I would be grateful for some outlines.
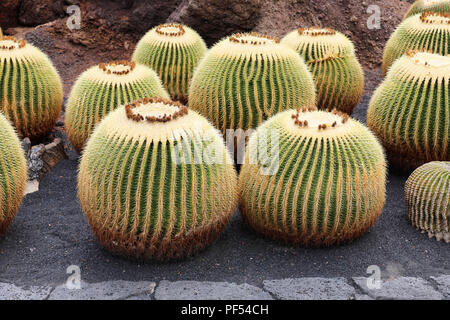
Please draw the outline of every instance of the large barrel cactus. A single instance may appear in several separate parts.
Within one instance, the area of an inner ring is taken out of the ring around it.
[[[147,32],[137,45],[133,56],[133,60],[139,63],[145,64],[155,70],[158,74],[172,98],[183,101],[187,100],[189,85],[191,79],[195,68],[207,49],[206,44],[197,32],[190,28],[181,24],[168,23],[158,26]]]
[[[385,199],[386,164],[383,150],[376,138],[365,126],[334,109],[332,112],[305,110],[285,111],[273,117],[260,126],[250,138],[239,179],[241,194],[240,208],[244,219],[252,228],[268,237],[290,243],[308,246],[325,246],[350,241],[364,234],[375,222],[382,211]]]
[[[357,59],[353,43],[343,34],[331,29],[314,28],[300,28],[289,33],[283,38],[281,42],[296,50],[305,60],[313,75],[318,94],[317,103],[320,109],[330,109],[335,108],[350,114],[357,105],[361,99],[364,87],[364,74],[361,66]]]
[[[168,99],[169,95],[163,87],[157,74],[149,68],[143,65],[138,65],[134,62],[122,61],[114,61],[107,63],[102,63],[97,66],[91,67],[81,75],[75,84],[69,97],[65,117],[65,124],[68,137],[75,149],[80,152],[88,139],[94,128],[110,111],[115,109],[119,106],[147,96],[166,98]]]
[[[407,50],[416,50],[427,51],[444,55],[450,54],[450,15],[445,13],[424,12],[424,13],[415,15],[408,18],[401,23],[393,33],[385,46],[382,66],[383,74],[386,75],[389,69],[396,60],[406,53]]]
[[[13,37],[4,36],[0,38],[0,107],[3,112],[16,128],[20,136],[33,138],[42,136],[52,130],[60,113],[63,100],[63,94],[61,80],[56,70],[47,56],[37,48],[29,44],[24,40],[18,40]]]
[[[243,33],[233,35],[222,40],[210,49],[199,65],[194,75],[189,92],[189,107],[198,111],[205,116],[225,135],[228,129],[245,129],[255,128],[262,122],[271,116],[283,110],[300,107],[315,107],[316,95],[312,76],[304,62],[295,51],[279,43],[278,39],[254,33]]]
[[[5,117],[0,113],[0,199],[0,237],[4,235],[16,214],[23,199],[27,177],[27,166],[24,154],[20,142],[14,129]]]
[[[237,178],[233,163],[220,134],[204,117],[178,103],[162,99],[145,98],[114,110],[98,125],[88,142],[81,161],[78,183],[79,196],[82,207],[96,236],[102,245],[114,252],[131,257],[162,260],[190,255],[205,247],[218,237],[227,224],[237,204]]]
[[[450,56],[446,57],[423,52],[408,51],[408,53],[401,58],[393,65],[386,78],[374,94],[369,105],[367,119],[368,125],[380,139],[387,150],[390,163],[407,171],[414,169],[427,162],[435,160],[450,161]]]
[[[407,207],[407,213],[410,220],[414,226],[423,232],[427,232],[430,237],[435,237],[439,241],[443,239],[445,242],[450,243],[450,162],[431,162],[422,166],[414,171],[405,184],[405,196]]]
[[[413,4],[408,11],[405,16],[405,19],[411,16],[421,13],[429,11],[435,12],[450,13],[450,0],[418,0],[413,3]]]

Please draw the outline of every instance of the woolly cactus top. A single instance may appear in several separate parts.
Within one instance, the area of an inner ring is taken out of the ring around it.
[[[19,40],[14,37],[10,36],[0,36],[0,59],[8,59],[12,57],[19,58],[27,57],[37,55],[41,56],[45,56],[39,49],[29,44],[24,40]]]
[[[172,43],[189,45],[194,44],[200,39],[199,35],[192,29],[186,26],[180,24],[174,23],[166,23],[157,26],[146,33],[142,39],[142,41],[153,44],[164,43]]]
[[[427,11],[409,18],[403,22],[405,28],[410,28],[418,31],[432,29],[450,30],[450,14],[446,13],[443,13]]]
[[[282,40],[283,43],[293,48],[298,52],[302,52],[306,62],[310,62],[323,60],[350,55],[354,55],[355,51],[353,43],[343,34],[339,32],[329,28],[309,27],[311,28],[301,28],[288,33]]]
[[[450,74],[450,56],[444,56],[427,52],[420,51],[408,50],[407,53],[394,64],[390,72],[392,76],[398,75],[404,77],[405,74],[416,78],[421,77],[440,78],[438,79],[449,78]]]
[[[405,18],[425,11],[444,12],[448,12],[450,8],[450,0],[418,0],[412,5],[405,16]]]

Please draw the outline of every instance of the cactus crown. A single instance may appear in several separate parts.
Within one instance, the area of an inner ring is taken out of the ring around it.
[[[415,15],[404,21],[406,28],[410,28],[413,30],[433,30],[437,29],[442,30],[450,30],[450,15],[449,13],[427,11],[420,14]]]
[[[327,109],[325,113],[319,113],[315,112],[315,109],[305,109],[297,109],[296,113],[292,114],[292,119],[294,120],[294,124],[303,129],[302,135],[304,134],[309,130],[311,134],[315,135],[317,130],[320,131],[324,131],[328,129],[337,129],[344,126],[347,122],[350,116],[335,109],[333,109],[330,113]],[[342,133],[344,130],[338,130]]]
[[[431,77],[434,78],[447,78],[450,73],[450,56],[444,56],[425,51],[415,50],[408,50],[403,59],[399,59],[397,64],[394,64],[392,74],[399,73],[401,69],[403,74],[409,75],[415,78]]]
[[[145,98],[140,100],[133,102],[125,106],[125,109],[127,117],[137,122],[143,121],[154,122],[166,122],[174,120],[187,114],[188,112],[187,107],[178,102],[173,102],[165,99],[159,98]],[[139,109],[137,111],[134,109]]]
[[[450,12],[450,0],[418,0],[412,5],[405,16],[405,18],[427,11],[440,12]]]
[[[181,24],[167,23],[166,24],[162,24],[156,27],[155,32],[160,35],[162,36],[169,37],[178,37],[183,36],[186,32],[184,28]]]
[[[0,36],[0,50],[10,50],[21,49],[25,47],[26,45],[26,41],[24,40],[18,40],[14,37],[10,36]]]
[[[429,11],[425,11],[427,12],[423,12],[420,16],[420,21],[425,24],[441,24],[445,25],[446,24],[450,24],[450,14],[446,13],[435,12]]]
[[[184,45],[191,45],[197,43],[199,40],[199,35],[193,30],[187,27],[180,24],[174,23],[166,23],[157,26],[152,29],[146,33],[142,39],[146,42],[153,44],[159,44],[176,43]]]
[[[134,70],[136,64],[137,63],[123,60],[121,61],[112,61],[108,63],[100,63],[98,66],[102,71],[108,74],[123,75],[129,74],[130,72]]]

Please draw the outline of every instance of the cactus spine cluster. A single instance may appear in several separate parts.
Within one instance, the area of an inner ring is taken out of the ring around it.
[[[417,0],[410,8],[405,16],[404,20],[405,19],[411,16],[425,12],[429,11],[436,12],[450,13],[450,0]]]
[[[204,248],[217,238],[228,222],[237,204],[237,176],[230,156],[219,132],[202,116],[178,103],[163,99],[145,98],[112,111],[96,128],[88,142],[81,161],[78,183],[79,196],[82,207],[95,234],[103,246],[114,252],[131,257],[162,260],[190,255]]]
[[[374,94],[369,105],[367,119],[368,125],[380,139],[387,150],[390,162],[396,166],[408,170],[414,169],[427,162],[437,160],[446,161],[450,160],[450,56],[444,56],[423,52],[409,51],[393,65],[386,78]]]
[[[415,50],[428,51],[442,55],[446,55],[450,54],[450,15],[447,13],[443,13],[424,12],[424,13],[415,15],[408,18],[402,22],[391,36],[386,45],[384,52],[382,69],[385,76],[389,69],[396,60],[406,53],[407,50]]]
[[[288,33],[282,40],[282,42],[297,51],[305,60],[313,75],[318,95],[317,102],[319,109],[331,109],[335,107],[339,110],[351,114],[361,99],[364,87],[364,74],[361,66],[357,59],[353,43],[343,34],[331,29],[314,28],[301,28]]]
[[[202,38],[192,29],[184,25],[171,23],[167,23],[158,26],[147,32],[137,45],[133,56],[133,60],[139,63],[145,64],[157,72],[172,98],[177,100],[186,101],[190,82],[195,68],[207,49],[206,45]]]
[[[199,65],[194,75],[189,92],[189,107],[198,111],[205,116],[225,135],[227,129],[245,129],[255,128],[262,122],[278,112],[291,108],[315,106],[316,99],[315,88],[312,76],[307,67],[297,53],[286,46],[279,43],[278,39],[254,33],[233,34],[222,40],[210,49]]]
[[[157,74],[148,67],[131,62],[125,61],[114,61],[107,63],[102,63],[97,66],[91,67],[81,75],[75,84],[69,97],[65,117],[65,123],[67,135],[75,149],[80,152],[97,124],[111,111],[122,105],[147,96],[164,98],[168,99],[169,95],[163,87]]]
[[[437,241],[443,240],[450,244],[450,162],[431,162],[422,166],[414,171],[405,184],[405,196],[407,207],[407,213],[410,220],[415,227],[424,232],[428,232],[429,237],[436,237]]]
[[[13,37],[2,36],[0,39],[0,107],[3,112],[16,128],[19,134],[23,137],[39,137],[51,131],[60,113],[63,100],[63,94],[61,80],[56,70],[47,56],[37,48],[29,44],[24,40],[18,40]]]
[[[362,235],[374,224],[381,212],[385,201],[386,162],[382,148],[375,137],[365,126],[336,110],[330,112],[305,110],[285,111],[273,117],[260,126],[250,138],[239,179],[241,194],[240,210],[245,220],[252,228],[268,237],[290,243],[308,246],[325,246],[350,241]]]
[[[27,177],[27,166],[24,154],[20,142],[14,129],[1,112],[0,115],[0,201],[0,237],[4,235],[16,214],[22,201],[24,194]]]

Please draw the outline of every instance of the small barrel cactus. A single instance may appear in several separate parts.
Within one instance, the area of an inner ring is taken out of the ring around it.
[[[367,232],[381,214],[385,201],[386,164],[383,150],[376,138],[365,126],[333,108],[333,112],[305,110],[292,110],[279,113],[260,126],[250,138],[239,179],[241,194],[240,210],[245,221],[255,230],[273,239],[306,246],[326,246],[350,241]]]
[[[197,32],[190,28],[181,24],[167,23],[158,26],[147,32],[137,45],[133,57],[133,61],[147,65],[158,73],[165,87],[174,100],[187,101],[189,85],[191,79],[195,68],[207,49],[206,44]]]
[[[383,62],[382,66],[383,74],[386,75],[389,69],[396,60],[406,53],[407,50],[414,50],[427,51],[442,55],[446,55],[450,54],[450,15],[446,13],[442,13],[424,12],[424,13],[415,15],[408,18],[401,23],[393,33],[388,41],[384,50]]]
[[[34,138],[44,135],[51,131],[54,126],[62,108],[63,96],[62,84],[59,75],[48,57],[41,51],[37,48],[29,44],[24,40],[18,40],[13,37],[4,36],[0,38],[0,107],[3,112],[16,128],[20,136]]]
[[[112,111],[96,128],[87,144],[81,161],[78,182],[78,192],[82,207],[95,234],[103,246],[116,253],[137,258],[164,260],[190,255],[204,248],[217,238],[227,224],[236,207],[238,194],[237,187],[237,176],[233,163],[220,134],[205,118],[177,102],[156,98],[144,98]]]
[[[199,65],[194,75],[189,92],[189,107],[198,111],[205,116],[225,135],[228,129],[241,129],[245,130],[256,127],[271,116],[283,110],[301,107],[315,107],[316,101],[315,87],[312,76],[304,62],[295,51],[280,43],[278,39],[254,33],[244,33],[233,35],[222,40],[210,49]]]
[[[449,103],[450,83],[450,56],[447,57],[424,52],[409,51],[394,63],[386,78],[374,94],[369,105],[367,117],[367,124],[380,139],[387,150],[389,160],[391,164],[406,171],[412,170],[427,162],[437,160],[446,161],[450,160],[450,107]]]
[[[314,28],[300,28],[289,33],[283,38],[281,42],[296,50],[305,60],[313,75],[317,90],[318,96],[317,103],[320,109],[330,109],[334,108],[347,113],[351,113],[361,99],[364,87],[364,74],[361,66],[357,59],[353,43],[343,34],[331,29]]]
[[[435,236],[438,241],[443,240],[450,244],[450,162],[431,162],[422,166],[414,171],[405,184],[405,196],[408,216],[412,224],[417,228],[423,232],[427,232],[430,238]]]
[[[97,66],[91,67],[81,75],[75,84],[69,97],[65,117],[65,124],[68,137],[75,149],[80,153],[87,140],[97,124],[111,111],[115,109],[119,106],[147,96],[166,98],[168,99],[169,95],[163,87],[157,74],[148,67],[131,62],[125,61],[114,61],[107,63],[102,63]]]
[[[16,214],[22,201],[24,195],[25,187],[27,180],[27,166],[23,150],[15,130],[0,111],[0,200],[1,209],[0,214],[0,237],[4,235]]]
[[[421,13],[429,11],[436,12],[450,13],[450,0],[417,0],[410,8],[406,14],[405,19],[411,16]]]

